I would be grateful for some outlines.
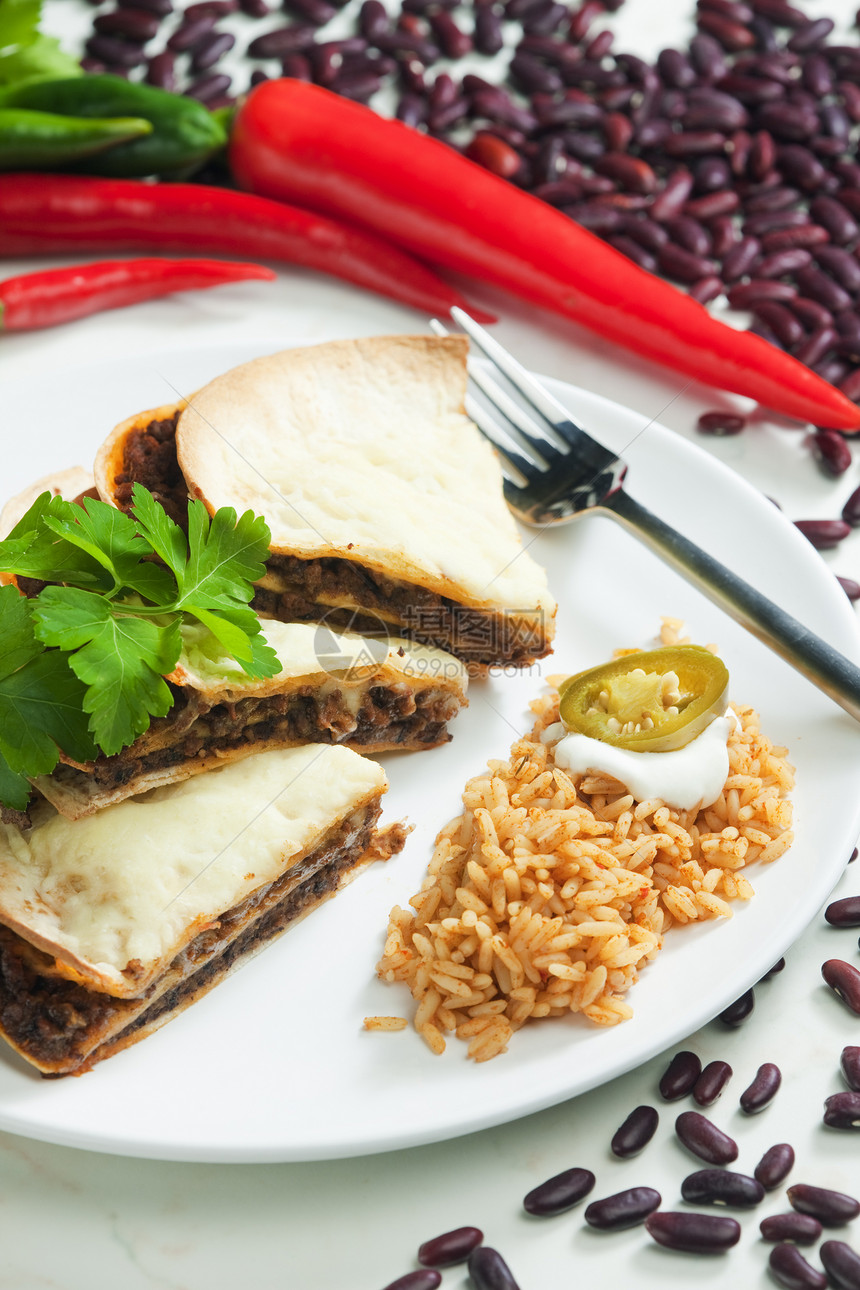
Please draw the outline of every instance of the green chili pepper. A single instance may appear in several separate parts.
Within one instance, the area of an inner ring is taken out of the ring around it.
[[[681,748],[694,739],[715,717],[723,715],[727,708],[729,675],[724,663],[710,651],[698,646],[685,645],[632,653],[567,679],[559,687],[561,720],[568,729],[630,751],[664,752]]]
[[[0,107],[0,170],[42,169],[60,166],[104,152],[112,148],[151,134],[153,127],[149,121],[137,118],[110,118],[93,120],[24,109]]]
[[[27,83],[11,87],[0,94],[0,101],[4,105],[85,118],[105,118],[131,116],[147,120],[153,128],[147,136],[130,141],[87,163],[84,168],[89,172],[116,177],[142,177],[152,175],[179,175],[190,173],[226,144],[227,136],[223,125],[198,101],[147,85],[129,82],[119,77],[105,74]]]

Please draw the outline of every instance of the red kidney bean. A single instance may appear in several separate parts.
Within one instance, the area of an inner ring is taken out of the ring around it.
[[[714,275],[710,275],[698,280],[691,285],[688,293],[691,298],[697,300],[700,304],[705,304],[717,298],[723,294],[724,286],[720,278]]]
[[[603,156],[595,158],[593,165],[595,171],[612,179],[623,188],[638,193],[649,195],[657,189],[657,178],[652,168],[640,159],[630,157],[624,154],[607,153]]]
[[[783,210],[760,212],[752,215],[743,222],[743,232],[745,236],[760,237],[768,233],[785,229],[802,227],[810,223],[806,211],[799,210],[781,209]]]
[[[815,249],[813,253],[815,259],[819,266],[832,276],[845,290],[853,295],[860,291],[860,263],[847,251],[842,247],[825,244]]]
[[[160,26],[160,19],[158,15],[144,10],[129,8],[116,10],[97,15],[93,23],[94,30],[101,34],[117,36],[139,43],[145,43],[156,35]]]
[[[679,158],[692,157],[725,151],[728,141],[725,134],[718,131],[684,131],[668,136],[664,143],[664,149],[669,156]]]
[[[701,1106],[708,1106],[714,1103],[720,1096],[733,1073],[730,1065],[723,1061],[716,1060],[711,1062],[703,1069],[692,1090],[694,1100]]]
[[[860,583],[837,574],[837,582],[838,582],[850,601],[854,602],[860,600]]]
[[[852,492],[844,505],[841,513],[843,521],[852,527],[860,526],[860,486]]]
[[[225,74],[217,73],[210,73],[198,79],[185,89],[184,94],[206,104],[211,104],[229,90],[231,83],[231,77]]]
[[[760,279],[777,278],[788,275],[812,263],[812,254],[804,248],[792,248],[762,258],[755,266],[756,277]]]
[[[480,1229],[467,1226],[450,1231],[424,1242],[419,1248],[417,1255],[418,1262],[425,1266],[436,1268],[452,1266],[466,1261],[469,1255],[483,1240],[483,1234]]]
[[[813,454],[824,472],[833,477],[841,476],[852,464],[851,450],[843,437],[836,431],[825,428],[817,429],[812,438],[812,446]]]
[[[526,1211],[535,1216],[551,1216],[567,1211],[584,1198],[595,1186],[595,1176],[591,1171],[580,1168],[572,1168],[553,1177],[532,1190],[524,1197],[523,1206]]]
[[[465,155],[499,176],[509,178],[518,173],[522,164],[519,154],[504,141],[487,132],[478,132],[465,148]]]
[[[97,35],[89,38],[86,42],[85,48],[90,55],[113,68],[132,69],[146,62],[146,56],[141,45],[129,43],[119,38],[106,35]]]
[[[279,59],[291,54],[305,51],[314,43],[315,29],[311,26],[305,24],[275,29],[252,40],[248,47],[248,54],[253,58],[274,58]]]
[[[775,975],[783,971],[786,965],[785,957],[781,957],[761,978],[761,982],[765,982],[769,980],[771,976]]]
[[[737,1208],[753,1208],[765,1198],[765,1189],[755,1178],[723,1169],[705,1169],[695,1172],[684,1179],[681,1188],[681,1194],[683,1199],[692,1203],[701,1204],[727,1205]]]
[[[669,277],[685,283],[694,283],[699,279],[714,272],[716,267],[713,262],[686,250],[682,247],[668,242],[658,253],[658,262],[662,271]]]
[[[843,521],[827,520],[801,520],[795,522],[795,527],[819,550],[833,549],[850,533],[850,526]],[[860,1012],[860,983],[857,988],[857,1006],[856,1011]],[[832,964],[839,961],[831,960]]]
[[[737,1159],[738,1151],[737,1144],[708,1119],[697,1112],[683,1112],[677,1118],[675,1123],[676,1135],[686,1148],[708,1163],[717,1165],[728,1164]]]
[[[283,7],[304,21],[319,28],[331,21],[337,11],[333,5],[324,0],[285,0]]]
[[[751,988],[732,1003],[718,1015],[718,1019],[725,1025],[732,1028],[739,1027],[751,1016],[755,1006],[755,991]],[[694,1097],[699,1100],[696,1096],[696,1092],[694,1089]]]
[[[860,896],[853,896],[840,899],[829,904],[825,910],[825,920],[834,927],[855,927],[860,926]],[[857,1052],[860,1056],[860,1048]]]
[[[442,1278],[440,1272],[433,1270],[423,1269],[413,1271],[404,1275],[384,1288],[384,1290],[435,1290],[441,1284]]]
[[[233,13],[238,9],[238,0],[199,0],[199,2],[188,5],[183,13],[186,21],[202,16],[206,17],[211,16],[217,19]]]
[[[826,1227],[839,1226],[850,1221],[860,1213],[860,1202],[851,1196],[836,1191],[807,1184],[795,1184],[787,1190],[789,1202],[796,1211],[814,1216]]]
[[[739,310],[755,310],[759,306],[767,303],[780,302],[787,303],[792,301],[796,294],[796,288],[790,284],[767,279],[756,279],[731,286],[727,292],[727,299],[731,308]],[[792,329],[792,334],[801,339],[804,333],[798,322],[798,328]]]
[[[659,1115],[655,1108],[648,1105],[643,1105],[634,1109],[618,1129],[611,1140],[611,1150],[616,1157],[629,1158],[641,1152],[654,1136],[659,1122]]]
[[[729,250],[724,258],[721,271],[725,282],[733,282],[747,274],[758,258],[761,250],[761,244],[757,239],[750,237],[744,237]]]
[[[212,16],[204,16],[188,21],[184,21],[169,37],[167,41],[167,48],[176,53],[183,53],[193,50],[197,43],[214,29],[217,20]]]
[[[693,176],[689,171],[683,168],[678,168],[670,175],[663,188],[654,198],[649,209],[649,214],[653,220],[661,222],[674,218],[680,213],[693,187]]]
[[[726,412],[716,412],[702,413],[697,422],[697,430],[702,433],[717,436],[731,436],[742,432],[746,425],[746,420],[743,416]]]
[[[755,316],[766,324],[782,345],[791,350],[804,340],[804,329],[795,316],[782,304],[775,300],[764,300],[755,304],[751,308]]]
[[[785,26],[795,28],[804,28],[809,20],[803,12],[788,5],[785,0],[749,0],[756,13],[767,18],[779,26]]]
[[[650,272],[657,272],[657,258],[631,238],[623,234],[611,234],[607,239],[608,243],[642,268]]]
[[[173,0],[118,0],[118,8],[130,8],[145,9],[160,16],[165,16],[173,12]]]
[[[650,1215],[645,1222],[646,1231],[659,1244],[667,1248],[688,1252],[705,1254],[720,1253],[737,1244],[741,1234],[740,1224],[734,1218],[705,1214],[661,1211]]]
[[[814,247],[829,242],[830,238],[826,230],[819,225],[807,224],[793,228],[777,229],[764,234],[761,239],[762,248],[767,254],[795,247]]]
[[[175,56],[168,50],[149,58],[145,79],[147,83],[172,92],[176,87],[175,64]]]
[[[839,284],[815,267],[810,265],[798,270],[794,276],[802,294],[817,301],[834,314],[850,309],[853,303],[850,295]]]
[[[709,34],[700,31],[690,40],[690,61],[695,70],[702,79],[713,83],[722,81],[728,72],[728,66],[722,46]]]
[[[377,36],[388,33],[390,24],[387,10],[380,0],[364,0],[359,11],[358,20],[358,32],[369,42],[373,44]]]
[[[826,1126],[842,1129],[860,1129],[860,1092],[854,1090],[835,1094],[826,1099],[823,1120]]]
[[[834,321],[832,315],[820,303],[796,296],[787,305],[807,328],[816,329],[826,327],[832,327]]]
[[[252,17],[258,18],[267,16],[270,12],[270,8],[267,0],[239,0],[239,6],[242,12]]]
[[[846,1046],[841,1052],[841,1068],[845,1079],[851,1089],[855,1091],[860,1091],[860,1047],[854,1046]]]
[[[689,1051],[679,1051],[671,1060],[659,1083],[659,1091],[662,1098],[667,1101],[674,1101],[686,1096],[691,1092],[701,1072],[701,1062],[697,1055]]]
[[[213,32],[196,44],[192,57],[191,66],[195,72],[203,71],[215,65],[225,53],[232,49],[235,44],[235,36],[227,32]]]
[[[844,1242],[832,1240],[823,1243],[819,1251],[819,1255],[833,1286],[838,1290],[860,1290],[860,1255]]]
[[[773,1190],[780,1185],[789,1174],[795,1163],[795,1154],[793,1148],[788,1143],[779,1143],[768,1149],[762,1157],[754,1171],[754,1177],[769,1191]]]
[[[468,1271],[476,1290],[520,1290],[504,1258],[494,1249],[483,1245],[473,1250],[468,1259]]]
[[[827,354],[831,351],[838,340],[837,334],[833,328],[825,326],[818,328],[808,336],[806,340],[794,350],[794,356],[801,362],[815,369],[827,379],[832,379],[819,370],[818,366]],[[838,374],[842,374],[843,368],[837,363]]]
[[[754,1079],[748,1087],[741,1095],[739,1100],[741,1108],[747,1114],[757,1113],[765,1108],[772,1100],[780,1086],[782,1077],[779,1069],[774,1063],[764,1063],[759,1067]]]
[[[824,963],[821,970],[823,978],[830,987],[849,1008],[853,1012],[860,1015],[860,971],[852,965],[842,960],[832,959]],[[850,531],[849,526],[844,524],[845,531]],[[834,525],[840,521],[833,521]]]
[[[735,52],[752,47],[755,43],[755,37],[751,31],[740,23],[734,22],[711,10],[705,10],[698,13],[696,19],[699,30],[709,34],[728,52]]]
[[[584,1219],[588,1225],[599,1230],[614,1231],[625,1229],[637,1225],[656,1210],[661,1203],[660,1193],[650,1187],[634,1187],[591,1203],[584,1212]]]
[[[770,1242],[790,1241],[797,1245],[813,1244],[820,1236],[823,1229],[819,1221],[810,1215],[792,1212],[768,1216],[760,1222],[760,1232],[763,1239]]]
[[[826,172],[822,164],[810,150],[801,144],[792,143],[778,146],[776,153],[776,163],[781,173],[789,182],[806,191],[815,191],[820,189],[826,177]]]
[[[786,210],[794,206],[802,196],[796,189],[780,186],[775,187],[764,189],[745,198],[744,206],[746,211],[750,214],[772,211]]]
[[[774,1279],[788,1290],[826,1290],[827,1280],[825,1275],[812,1267],[796,1247],[792,1244],[780,1243],[773,1248],[769,1257],[769,1266]]]
[[[712,240],[706,228],[697,220],[683,214],[666,221],[666,227],[672,241],[696,257],[705,257],[709,255],[712,249]]]

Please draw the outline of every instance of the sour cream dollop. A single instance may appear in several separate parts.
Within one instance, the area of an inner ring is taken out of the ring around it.
[[[738,719],[729,708],[724,716],[717,717],[693,740],[681,749],[662,753],[629,751],[577,733],[569,733],[561,722],[552,724],[543,732],[542,742],[554,745],[554,758],[558,766],[574,773],[601,772],[619,780],[639,802],[657,798],[675,809],[686,810],[710,805],[719,797],[729,773],[728,738]]]

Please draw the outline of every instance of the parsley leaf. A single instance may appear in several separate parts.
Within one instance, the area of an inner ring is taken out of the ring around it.
[[[61,51],[59,40],[39,33],[38,27],[42,8],[41,0],[0,0],[0,87],[27,80],[54,79],[82,75],[82,70],[77,59]]]
[[[11,586],[0,587],[0,619],[3,625],[3,647],[0,665],[0,801],[18,810],[25,809],[30,789],[25,777],[49,773],[58,762],[60,747],[76,760],[85,761],[95,756],[97,750],[88,729],[88,721],[83,709],[84,687],[70,669],[67,658],[58,651],[46,651],[35,636],[31,614],[31,604]]]
[[[148,728],[151,716],[166,716],[174,701],[163,675],[172,671],[182,651],[178,617],[164,625],[135,615],[135,606],[118,604],[90,592],[66,587],[47,587],[38,597],[32,610],[42,642],[69,651],[68,663],[75,675],[88,686],[83,699],[84,710],[90,714],[90,728],[101,750],[107,755],[115,754]]]
[[[117,753],[146,730],[152,717],[166,716],[174,701],[164,677],[174,670],[182,650],[181,625],[197,619],[250,677],[271,677],[281,670],[280,661],[261,633],[260,620],[250,607],[254,581],[263,576],[271,536],[264,521],[250,512],[238,519],[231,509],[220,510],[211,520],[202,503],[189,503],[189,537],[169,517],[146,489],[135,485],[131,516],[90,497],[80,505],[44,493],[0,545],[0,571],[49,583],[28,601],[13,586],[0,589],[0,802],[24,810],[28,792],[27,778],[52,771],[61,750],[76,762]]]

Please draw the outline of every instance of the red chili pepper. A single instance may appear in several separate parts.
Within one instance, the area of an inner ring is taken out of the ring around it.
[[[180,291],[211,287],[249,279],[271,280],[276,277],[274,272],[260,265],[206,260],[174,260],[154,258],[122,261],[108,261],[17,276],[0,282],[0,331],[21,331],[48,327],[109,309],[130,305]]]
[[[478,316],[458,292],[424,264],[377,235],[309,211],[241,192],[193,184],[160,184],[69,175],[21,174],[4,174],[0,180],[0,256],[5,258],[54,252],[157,249],[202,254],[235,255],[306,267],[327,273],[430,314],[447,316],[455,304]]]
[[[532,303],[557,312],[617,344],[690,377],[751,398],[789,416],[844,430],[860,429],[860,409],[806,367],[757,336],[727,327],[681,291],[637,266],[557,210],[495,176],[442,143],[312,84],[283,78],[258,86],[239,109],[233,128],[229,155],[233,173],[243,188],[361,223],[435,264],[499,286]]]

